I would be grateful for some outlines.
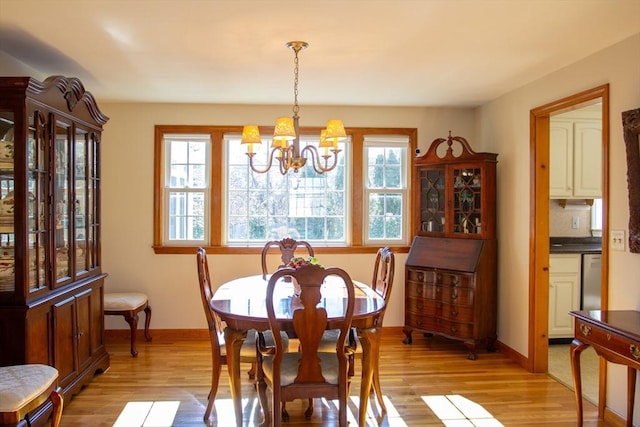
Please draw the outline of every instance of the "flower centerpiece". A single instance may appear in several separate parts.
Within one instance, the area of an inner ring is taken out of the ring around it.
[[[316,265],[319,267],[324,267],[319,263],[317,258],[312,256],[310,256],[306,258],[304,257],[293,257],[288,264],[287,267],[296,268],[298,268],[304,265]]]
[[[307,257],[293,257],[287,265],[287,267],[295,268],[296,269],[306,265],[315,265],[319,267],[324,268],[318,261],[316,257],[311,256]],[[301,293],[301,288],[295,279],[289,276],[289,280],[293,279],[294,295],[299,297]]]

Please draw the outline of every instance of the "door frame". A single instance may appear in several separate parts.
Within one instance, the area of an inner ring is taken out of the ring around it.
[[[583,107],[594,103],[600,99],[602,103],[602,184],[603,198],[601,307],[604,311],[608,306],[608,243],[609,227],[608,223],[609,209],[609,84],[604,84],[530,110],[531,189],[530,198],[530,207],[529,310],[528,368],[531,372],[546,373],[548,368],[549,252],[549,172],[550,150],[550,116]],[[606,363],[600,360],[600,381],[598,406],[600,416],[604,414],[606,374]]]

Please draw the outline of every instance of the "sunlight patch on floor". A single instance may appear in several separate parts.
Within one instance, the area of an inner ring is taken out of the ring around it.
[[[504,426],[480,405],[460,395],[434,395],[432,396],[422,396],[423,400],[437,417],[442,421],[445,426],[468,427],[502,427]]]
[[[130,427],[134,426],[155,427],[168,427],[172,426],[180,403],[179,401],[152,401],[148,402],[128,402],[113,426],[118,427]]]

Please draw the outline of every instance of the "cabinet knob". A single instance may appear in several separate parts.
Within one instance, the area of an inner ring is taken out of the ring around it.
[[[455,327],[451,327],[451,332],[453,333],[455,333],[459,330]]]
[[[453,317],[457,317],[458,313],[457,311],[452,311],[451,314]]]
[[[454,290],[453,294],[452,292],[451,298],[452,300],[456,300],[458,297],[458,295],[457,290]]]
[[[590,326],[584,324],[580,324],[580,328],[579,326],[580,331],[583,335],[587,336],[591,334],[591,327],[588,327]]]
[[[422,295],[423,294],[423,290],[422,286],[417,286],[416,291],[416,292],[418,295]]]
[[[640,350],[636,345],[632,344],[631,344],[629,348],[631,354],[636,360],[640,359]]]
[[[418,304],[416,307],[418,311],[422,311],[424,307],[423,306],[422,304]]]

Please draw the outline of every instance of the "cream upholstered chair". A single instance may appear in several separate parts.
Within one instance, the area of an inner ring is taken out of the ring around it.
[[[197,267],[200,289],[202,303],[208,325],[212,354],[212,372],[211,387],[208,396],[208,402],[203,419],[206,423],[213,411],[215,415],[215,402],[222,366],[227,364],[226,350],[223,331],[223,323],[217,315],[211,308],[210,303],[214,293],[210,279],[208,263],[205,248],[199,247],[197,253]],[[255,378],[256,358],[256,330],[249,330],[240,351],[240,362],[245,363],[250,363],[252,367],[248,374],[251,379]],[[288,338],[285,334],[282,338],[288,345]],[[267,339],[271,344],[273,341],[269,333]]]
[[[300,398],[316,398],[339,399],[339,426],[343,427],[347,425],[348,367],[348,356],[350,349],[345,345],[353,317],[355,300],[355,292],[352,280],[344,270],[334,267],[324,268],[317,265],[307,264],[296,268],[281,268],[271,275],[267,288],[266,299],[266,308],[271,332],[274,339],[274,345],[267,345],[261,332],[257,341],[258,355],[258,367],[257,382],[260,401],[266,423],[271,419],[271,425],[277,427],[281,426],[281,403]],[[281,304],[280,300],[274,301],[274,294],[276,286],[282,286],[280,280],[286,276],[290,276],[297,281],[301,289],[300,295],[291,297],[292,328],[300,343],[298,352],[287,352],[285,344],[281,338],[281,321],[276,316],[275,304]],[[325,278],[333,275],[339,277],[344,284],[347,296],[345,303],[340,305],[342,313],[332,315],[331,324],[340,331],[333,353],[318,353],[318,345],[329,323],[327,311],[321,304],[323,291],[328,290],[333,286],[341,286],[340,281],[325,282]],[[273,391],[272,406],[270,410],[266,393],[267,386]],[[312,405],[305,414],[308,420],[311,415]]]
[[[281,265],[278,267],[283,267],[288,265],[290,261],[295,255],[298,248],[304,248],[309,256],[314,256],[314,250],[310,243],[302,240],[297,240],[287,237],[280,240],[269,241],[264,245],[261,256],[263,279],[265,279],[268,273],[267,260],[267,254],[272,247],[276,247],[279,249],[281,257]]]
[[[63,397],[58,385],[58,371],[51,366],[40,364],[26,364],[0,367],[0,425],[7,425],[24,426],[31,425],[29,418],[29,413],[40,407],[50,399],[52,403],[51,426],[57,427],[61,420],[63,405]]]
[[[147,295],[139,292],[118,292],[114,293],[104,293],[104,315],[122,315],[130,327],[130,350],[133,357],[137,357],[138,353],[136,346],[136,339],[138,320],[139,318],[138,313],[144,311],[146,316],[145,321],[144,335],[147,341],[153,340],[149,332],[149,328],[152,312],[149,304]]]

